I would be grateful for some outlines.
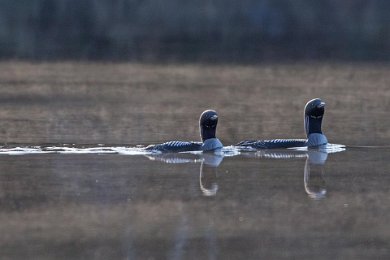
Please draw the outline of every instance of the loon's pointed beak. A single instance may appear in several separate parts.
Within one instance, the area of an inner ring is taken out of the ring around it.
[[[212,115],[214,116],[210,117],[210,120],[214,120],[218,119],[218,116],[216,115]]]
[[[325,107],[325,102],[321,102],[318,106],[317,104],[317,108],[321,108]]]

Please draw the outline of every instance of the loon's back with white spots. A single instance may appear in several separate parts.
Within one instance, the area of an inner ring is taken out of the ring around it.
[[[244,147],[248,146],[257,149],[269,149],[288,148],[306,146],[306,140],[304,139],[274,139],[272,140],[249,140],[243,141],[237,144],[237,146],[244,146]]]
[[[192,151],[196,151],[201,150],[202,144],[202,142],[197,142],[177,141],[170,141],[164,143],[155,145],[151,145],[145,148],[145,149],[150,151],[169,152],[177,152]]]

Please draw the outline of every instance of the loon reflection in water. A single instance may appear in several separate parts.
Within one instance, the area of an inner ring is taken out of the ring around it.
[[[248,157],[262,158],[281,159],[302,158],[306,158],[304,170],[304,187],[305,191],[310,198],[315,200],[319,200],[325,198],[327,193],[325,178],[325,171],[324,167],[329,154],[334,153],[345,151],[345,147],[342,145],[329,144],[311,148],[303,147],[293,150],[279,151],[265,150],[261,150],[254,153],[248,153],[244,155]]]
[[[314,148],[303,147],[295,149],[285,150],[261,150],[254,152],[250,152],[244,149],[240,154],[245,157],[254,158],[283,159],[306,158],[304,169],[304,187],[305,191],[311,199],[317,200],[325,198],[327,193],[326,184],[324,177],[325,173],[324,167],[329,154],[345,151],[345,147],[341,145],[328,144]],[[154,154],[144,155],[152,160],[161,162],[178,164],[183,163],[201,163],[199,177],[199,185],[203,195],[206,196],[214,196],[217,194],[219,186],[217,181],[218,173],[218,168],[226,156],[234,156],[239,154],[234,154],[230,151],[230,153],[221,153],[217,154],[211,153],[176,153]],[[230,147],[230,150],[234,149],[234,147]]]
[[[306,160],[304,171],[304,186],[305,190],[309,197],[316,200],[325,198],[327,191],[326,186],[326,182],[324,177],[325,173],[324,166],[326,162],[328,154],[318,151],[308,151],[308,156]]]
[[[221,153],[200,153],[196,154],[188,153],[167,153],[163,154],[149,154],[145,156],[151,160],[158,161],[171,164],[194,163],[201,162],[200,168],[199,181],[200,189],[204,196],[213,196],[217,194],[218,188],[217,178],[218,172],[218,168],[222,162],[225,156]]]

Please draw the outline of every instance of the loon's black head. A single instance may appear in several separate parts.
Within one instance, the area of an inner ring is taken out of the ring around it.
[[[216,136],[216,129],[218,121],[218,117],[217,113],[213,110],[207,110],[202,113],[200,117],[199,122],[201,137],[203,142],[208,139],[217,137]]]
[[[321,125],[322,125],[322,121],[325,109],[325,104],[321,99],[317,98],[311,100],[306,104],[305,109],[305,130],[307,137],[311,134],[314,133],[318,133],[322,134]]]

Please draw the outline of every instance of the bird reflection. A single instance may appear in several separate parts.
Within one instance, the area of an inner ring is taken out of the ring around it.
[[[149,154],[145,156],[151,160],[160,161],[166,163],[172,163],[176,164],[187,163],[200,163],[200,167],[199,182],[200,189],[203,195],[208,197],[216,195],[219,187],[217,182],[218,170],[219,165],[222,163],[224,156],[223,154],[206,153],[195,153],[197,154],[189,153],[168,153],[166,154]]]
[[[224,155],[223,153],[218,154],[212,153],[166,153],[162,154],[149,154],[145,156],[151,160],[172,164],[195,163],[200,163],[199,183],[201,192],[204,196],[211,197],[216,195],[218,191],[217,177],[218,173],[217,169],[223,161]],[[179,214],[180,220],[177,221],[177,227],[174,236],[174,245],[168,255],[168,259],[181,259],[185,258],[185,248],[190,245],[189,230],[190,222],[191,218],[181,206],[180,208],[181,214]],[[217,232],[214,225],[214,218],[211,210],[208,222],[203,229],[206,245],[204,249],[209,257],[209,259],[215,259],[217,250],[216,235]],[[209,207],[212,209],[216,207]],[[209,200],[211,203],[213,200]]]
[[[327,144],[329,145],[320,146],[315,148],[309,149],[305,148],[296,150],[260,150],[253,153],[244,153],[245,156],[261,158],[281,159],[302,158],[306,158],[304,170],[304,187],[305,191],[310,198],[316,200],[320,200],[325,198],[327,194],[327,190],[325,178],[325,164],[328,157],[328,154],[333,153],[345,151],[345,147],[341,145],[337,145]]]
[[[215,196],[217,193],[218,189],[217,176],[217,172],[218,174],[217,168],[221,163],[223,159],[223,156],[219,155],[211,154],[204,154],[203,160],[201,164],[200,170],[199,181],[200,188],[204,196]]]
[[[327,190],[325,178],[325,166],[328,154],[345,151],[345,147],[341,145],[336,145],[328,144],[326,145],[308,149],[307,147],[296,149],[274,150],[270,149],[258,150],[253,150],[241,149],[241,151],[229,156],[234,156],[238,155],[246,157],[255,158],[283,159],[306,158],[306,162],[304,168],[304,190],[311,199],[318,200],[325,198],[327,194]],[[166,163],[200,163],[199,185],[201,191],[204,196],[215,196],[219,188],[217,180],[218,176],[218,168],[226,155],[211,153],[167,153],[163,154],[150,154],[146,155],[149,159]]]
[[[328,154],[323,152],[317,151],[313,151],[309,150],[305,165],[304,172],[304,186],[305,190],[309,197],[313,199],[318,200],[325,198],[327,193],[326,182],[324,177],[325,173],[324,166],[327,159]]]

